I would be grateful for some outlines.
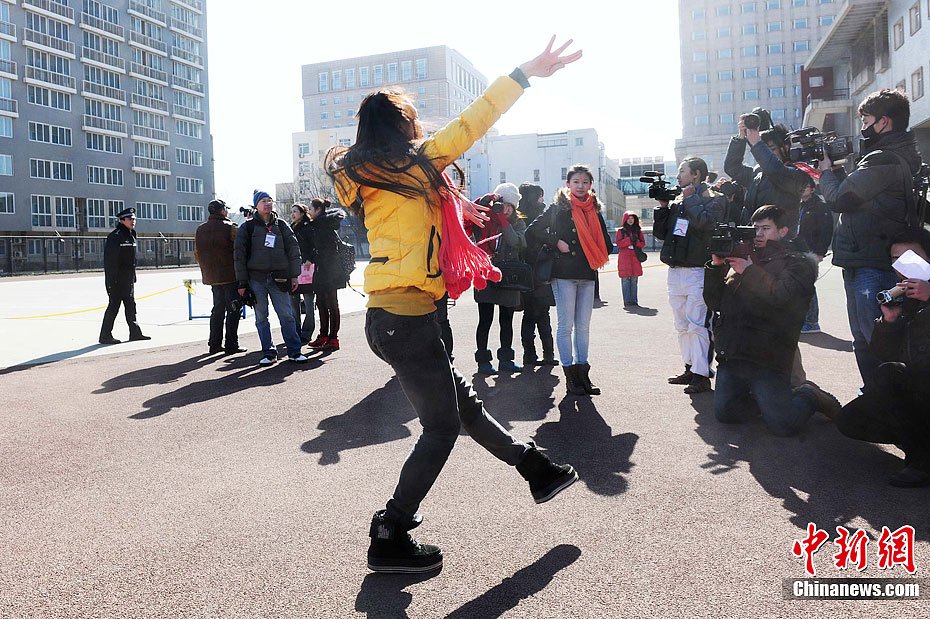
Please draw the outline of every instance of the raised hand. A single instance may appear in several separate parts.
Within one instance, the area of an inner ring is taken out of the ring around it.
[[[570,39],[557,49],[553,51],[553,47],[556,37],[553,35],[544,51],[533,59],[523,63],[519,68],[527,78],[532,77],[548,77],[565,66],[581,58],[582,56],[582,49],[564,56],[559,55],[566,50],[573,41]]]

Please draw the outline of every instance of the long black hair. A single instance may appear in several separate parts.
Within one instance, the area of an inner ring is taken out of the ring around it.
[[[325,169],[335,183],[341,182],[338,175],[342,173],[357,184],[384,190],[410,198],[424,198],[432,207],[434,192],[444,185],[441,173],[432,160],[423,152],[422,131],[418,122],[412,100],[403,91],[387,88],[370,93],[361,101],[357,114],[358,126],[356,141],[351,147],[335,147],[329,150],[325,159]],[[416,173],[418,169],[426,178],[426,185]],[[358,205],[352,205],[354,212],[358,212]]]

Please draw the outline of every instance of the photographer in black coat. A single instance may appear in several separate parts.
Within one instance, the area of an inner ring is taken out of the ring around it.
[[[844,406],[836,421],[838,429],[845,435],[860,440],[898,445],[905,453],[905,468],[888,481],[895,487],[930,486],[930,413],[926,404],[930,398],[930,282],[913,279],[904,279],[895,286],[902,294],[898,297],[904,302],[881,305],[882,317],[876,321],[870,344],[871,351],[880,362],[876,372],[873,388]],[[925,229],[910,229],[898,233],[892,240],[890,255],[892,262],[910,249],[930,263],[930,233]]]
[[[738,125],[738,135],[732,138],[729,144],[724,165],[724,172],[740,185],[747,188],[741,223],[748,223],[752,214],[762,205],[776,205],[785,213],[790,238],[796,235],[801,191],[808,175],[790,164],[786,142],[788,131],[782,124],[760,131],[772,123],[765,110],[754,110],[753,115],[763,112],[762,125],[751,123],[757,128],[747,128],[746,123],[748,115],[741,116]],[[758,165],[754,169],[743,164],[747,143]]]
[[[832,213],[822,196],[816,194],[816,182],[808,175],[801,197],[798,231],[798,238],[803,241],[809,251],[814,255],[818,264],[823,261],[829,249],[833,236],[834,222]],[[819,321],[819,305],[817,293],[815,289],[808,312],[801,330],[802,334],[820,332]]]
[[[734,423],[746,420],[757,410],[771,431],[780,437],[797,434],[816,409],[833,418],[840,411],[839,401],[809,381],[791,391],[790,378],[801,328],[812,294],[817,270],[812,256],[798,251],[794,241],[786,240],[789,232],[784,212],[776,206],[768,205],[758,209],[750,218],[756,231],[753,251],[746,257],[712,255],[704,271],[704,298],[709,309],[720,313],[713,328],[718,366],[714,404],[716,418],[723,423]]]
[[[117,214],[117,223],[115,228],[107,237],[104,248],[105,285],[109,300],[104,316],[99,337],[99,343],[107,345],[120,343],[111,333],[121,304],[123,305],[126,319],[129,329],[129,341],[150,340],[151,337],[143,335],[136,319],[136,304],[134,298],[134,284],[136,280],[136,249],[137,245],[135,228],[136,220],[134,208],[127,208]]]

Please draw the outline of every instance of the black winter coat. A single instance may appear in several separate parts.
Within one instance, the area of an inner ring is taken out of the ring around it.
[[[117,289],[124,289],[132,286],[136,281],[136,232],[119,223],[116,227],[106,238],[104,249],[105,286],[108,293]]]
[[[820,180],[821,191],[833,210],[841,213],[833,241],[833,264],[845,268],[872,268],[891,270],[891,263],[888,251],[890,240],[898,232],[907,227],[906,177],[918,172],[921,160],[913,135],[907,131],[882,134],[863,141],[863,156],[854,170],[847,175],[841,169],[824,171]]]
[[[746,140],[734,137],[729,144],[723,170],[734,180],[742,186],[747,188],[741,224],[748,225],[752,214],[761,206],[773,204],[782,209],[788,217],[786,224],[792,237],[796,234],[797,228],[801,193],[809,178],[806,173],[792,166],[784,164],[769,148],[766,143],[761,141],[751,148],[751,152],[758,165],[754,168],[744,165],[743,161],[747,144]]]
[[[552,279],[563,279],[595,280],[596,272],[590,266],[581,245],[571,212],[571,204],[567,190],[559,190],[555,203],[550,206],[530,224],[526,231],[527,243],[535,244],[537,248],[546,245],[552,249],[555,256],[552,269]],[[608,254],[612,253],[614,245],[607,231],[603,215],[603,206],[595,196],[595,202],[603,238]],[[559,240],[564,241],[570,248],[569,252],[563,253],[555,249]]]
[[[300,250],[291,228],[280,220],[272,210],[270,223],[266,224],[258,215],[243,224],[236,237],[234,256],[236,278],[241,283],[248,282],[250,273],[263,274],[273,273],[283,278],[297,279],[300,272]],[[274,247],[265,247],[267,234],[273,234],[276,238]]]
[[[910,370],[918,372],[930,380],[930,302],[922,303],[912,299],[906,299],[901,317],[892,322],[885,322],[883,318],[877,319],[870,344],[871,351],[883,362],[903,362]]]
[[[313,280],[313,289],[315,293],[326,292],[345,288],[347,284],[345,275],[337,247],[340,241],[337,233],[345,216],[345,212],[338,208],[329,208],[311,221],[308,227],[310,241],[309,258],[315,265]]]
[[[833,236],[834,222],[832,213],[825,201],[821,196],[815,194],[806,202],[801,203],[798,237],[803,240],[809,251],[820,256],[825,256],[830,246]]]
[[[748,361],[783,374],[790,374],[802,326],[814,291],[817,269],[813,255],[796,252],[793,241],[785,243],[770,242],[762,252],[752,253],[753,264],[746,268],[742,275],[732,272],[727,276],[727,267],[706,266],[703,293],[708,309],[719,313],[714,325],[714,344],[718,361]]]
[[[708,243],[716,223],[724,221],[727,205],[726,196],[709,189],[702,182],[696,193],[685,199],[680,196],[667,206],[657,207],[654,211],[653,233],[656,238],[664,241],[660,254],[660,261],[673,267],[702,267],[710,258]],[[685,237],[673,235],[678,218],[688,219],[688,229]]]

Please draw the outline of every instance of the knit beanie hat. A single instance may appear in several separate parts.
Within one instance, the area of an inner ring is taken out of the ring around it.
[[[494,189],[494,193],[500,196],[504,202],[514,207],[518,206],[521,196],[518,187],[512,183],[501,183]]]
[[[257,189],[253,191],[253,206],[257,207],[260,201],[265,198],[270,198],[271,196],[266,192]]]
[[[224,201],[220,199],[216,199],[209,202],[208,207],[208,212],[211,214],[216,214],[227,207]]]

